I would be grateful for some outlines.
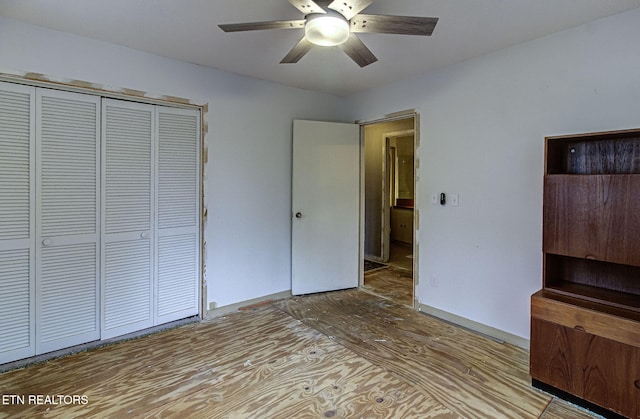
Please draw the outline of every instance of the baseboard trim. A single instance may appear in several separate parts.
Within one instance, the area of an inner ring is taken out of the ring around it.
[[[419,311],[455,325],[469,330],[482,335],[493,340],[500,342],[505,342],[524,349],[529,350],[530,346],[529,340],[521,337],[481,323],[454,314],[437,308],[419,303],[417,303],[415,308]]]
[[[292,295],[291,291],[283,291],[281,292],[252,299],[216,308],[212,310],[207,310],[204,319],[210,319],[223,316],[247,307],[260,305],[262,303],[290,298]]]

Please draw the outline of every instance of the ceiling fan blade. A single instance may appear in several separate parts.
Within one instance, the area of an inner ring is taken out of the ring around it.
[[[375,56],[354,33],[351,33],[348,40],[340,46],[346,54],[361,67],[364,67],[378,60]]]
[[[393,16],[385,15],[360,14],[351,19],[351,32],[367,32],[393,34],[430,36],[433,32],[439,18],[429,17]]]
[[[353,17],[373,3],[374,0],[335,0],[327,7],[340,13],[348,20],[352,19]]]
[[[308,41],[306,37],[303,37],[281,61],[280,63],[297,63],[305,54],[309,52],[313,45],[312,43]]]
[[[218,25],[223,31],[228,32],[249,31],[256,30],[279,29],[299,29],[304,28],[305,20],[290,20],[288,21],[276,21],[256,22],[252,22],[232,24],[222,24]]]
[[[300,11],[305,14],[320,13],[326,13],[326,11],[322,9],[319,5],[312,0],[289,0],[290,3]]]

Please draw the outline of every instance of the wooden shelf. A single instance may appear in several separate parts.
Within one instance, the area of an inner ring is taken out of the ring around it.
[[[601,313],[626,319],[640,323],[640,311],[633,309],[617,307],[606,303],[597,302],[578,297],[574,293],[562,292],[557,289],[549,288],[544,288],[532,295],[532,306],[534,300],[552,300],[557,302],[582,308],[583,309]],[[640,346],[640,334],[637,343]]]
[[[544,259],[544,288],[560,289],[575,293],[578,297],[584,289],[591,300],[595,298],[604,302],[611,300],[612,304],[618,301],[636,300],[634,304],[625,303],[625,305],[640,306],[640,267],[629,265],[618,264],[600,261],[546,253]],[[577,287],[571,288],[572,283]],[[621,299],[617,296],[626,296]],[[569,287],[574,291],[568,291]]]
[[[640,129],[546,138],[543,217],[543,289],[531,297],[531,328],[530,371],[532,378],[605,408],[629,417],[640,417],[640,359]]]
[[[560,294],[566,296],[593,302],[606,306],[616,307],[625,310],[629,310],[640,314],[640,296],[633,294],[615,291],[610,290],[593,286],[579,284],[565,281],[559,281],[545,287],[545,290]]]
[[[588,175],[601,174],[640,174],[640,132],[636,130],[631,131],[598,133],[588,136],[552,137],[546,139],[546,150],[547,156],[545,168],[545,174],[584,174]]]

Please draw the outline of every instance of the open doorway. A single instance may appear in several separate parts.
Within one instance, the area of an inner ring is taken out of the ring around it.
[[[363,276],[361,282],[362,289],[410,307],[414,307],[415,275],[416,270],[415,215],[415,180],[416,118],[413,113],[402,117],[378,121],[362,126],[362,163],[361,183],[364,206],[362,217]]]

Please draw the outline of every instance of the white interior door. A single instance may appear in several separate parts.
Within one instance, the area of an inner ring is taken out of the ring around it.
[[[5,83],[0,83],[0,364],[21,358],[35,355],[35,328],[34,324],[35,290],[35,250],[35,151],[35,88]]]
[[[298,295],[357,287],[359,270],[360,155],[359,125],[353,124],[335,123],[295,120],[293,128],[292,209],[292,294]]]
[[[192,109],[180,109],[156,106],[157,122],[157,172],[156,191],[157,213],[156,244],[157,248],[156,271],[156,312],[155,323],[159,324],[199,314],[200,290],[200,261],[199,257],[200,241],[200,201],[198,197],[200,190],[200,112]]]
[[[99,208],[99,167],[100,97],[51,90],[39,89],[36,95],[36,115],[37,171],[36,194],[39,200],[36,205],[36,235],[38,245],[36,249],[36,347],[38,354],[94,340],[100,339],[99,320],[98,264]]]
[[[154,106],[150,105],[103,98],[102,154],[103,158],[102,171],[102,259],[102,340],[153,326],[153,245],[154,241],[153,214],[154,191],[153,184]]]

